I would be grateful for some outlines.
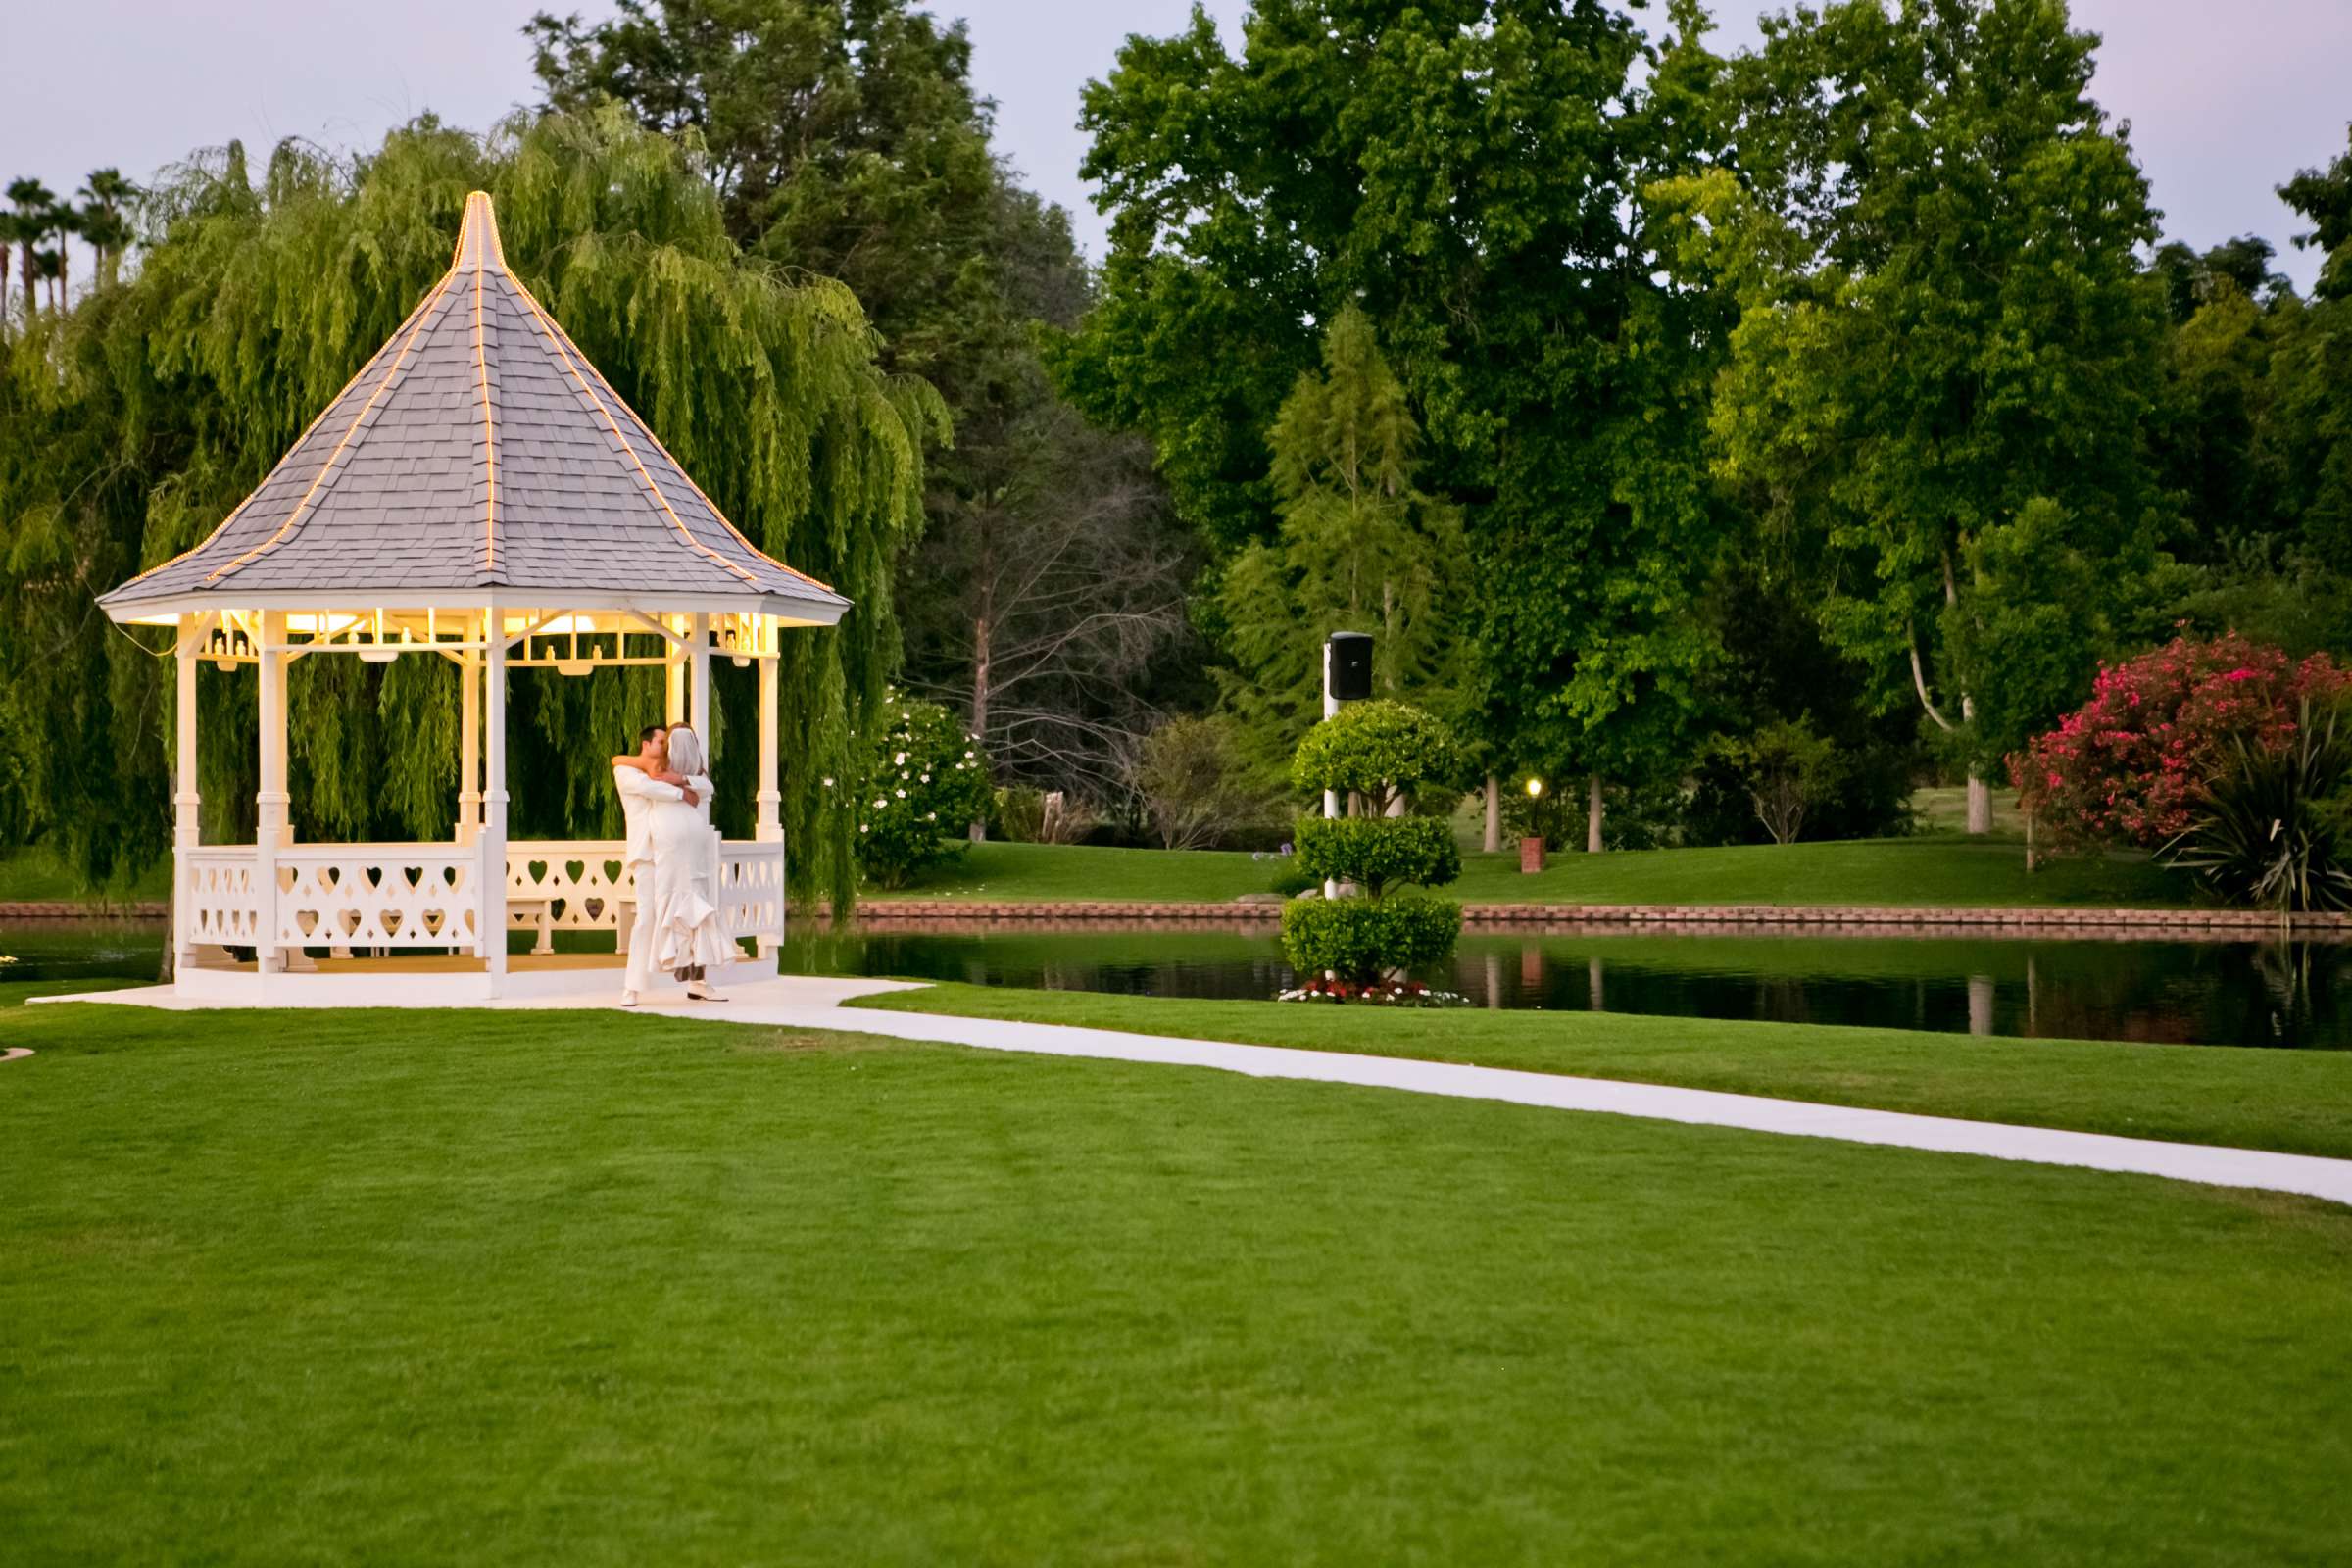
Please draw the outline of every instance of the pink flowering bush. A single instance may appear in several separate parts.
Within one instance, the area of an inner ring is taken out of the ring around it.
[[[2230,633],[2208,641],[2184,635],[2136,659],[2100,670],[2089,702],[2008,762],[2023,806],[2064,845],[2126,844],[2156,848],[2191,827],[2202,791],[2227,768],[2235,737],[2262,752],[2278,753],[2294,737],[2300,703],[2334,698],[2352,677],[2321,653],[2295,663],[2281,651]]]

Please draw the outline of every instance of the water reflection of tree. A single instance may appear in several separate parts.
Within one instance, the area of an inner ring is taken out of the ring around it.
[[[2283,1047],[2325,1043],[2326,1023],[2335,1010],[2322,993],[2331,993],[2344,960],[2343,949],[2282,939],[2254,949],[2251,969],[2271,1003],[2270,1026],[2273,1042]]]

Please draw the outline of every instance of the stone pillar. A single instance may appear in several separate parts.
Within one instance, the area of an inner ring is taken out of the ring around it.
[[[1484,825],[1482,848],[1486,854],[1499,853],[1501,838],[1500,808],[1500,783],[1497,775],[1491,773],[1486,776],[1484,792]]]

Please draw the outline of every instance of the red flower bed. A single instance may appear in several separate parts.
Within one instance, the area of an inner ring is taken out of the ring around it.
[[[2319,653],[2297,663],[2277,648],[2257,645],[2233,633],[2207,642],[2182,635],[2137,659],[2100,670],[2090,702],[2008,762],[2023,806],[2064,845],[2109,844],[2160,846],[2190,826],[2198,794],[2226,766],[2233,737],[2276,751],[2294,734],[2300,701],[2333,698],[2352,677]]]

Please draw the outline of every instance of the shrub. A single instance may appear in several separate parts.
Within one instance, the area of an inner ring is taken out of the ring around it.
[[[1448,806],[1465,785],[1463,758],[1447,727],[1435,716],[1402,703],[1384,700],[1350,704],[1310,730],[1294,755],[1292,780],[1301,791],[1333,790],[1362,797],[1376,816],[1396,798],[1411,801],[1427,791],[1443,792]]]
[[[1010,785],[996,790],[992,828],[995,836],[1008,842],[1039,843],[1044,810],[1044,793],[1035,787],[1026,785]]]
[[[1233,722],[1222,717],[1173,719],[1152,732],[1143,743],[1130,778],[1153,829],[1166,849],[1194,849],[1230,841],[1263,824],[1270,807],[1263,793],[1251,784]]]
[[[2306,699],[2328,701],[2343,691],[2347,677],[2322,653],[2295,663],[2282,652],[2231,634],[2206,642],[2182,635],[2144,656],[2100,671],[2087,704],[2010,761],[2022,805],[2065,844],[2088,842],[2158,846],[2187,831],[2195,821],[2199,795],[2228,769],[2236,742],[2267,755],[2281,752],[2295,733],[2297,706]]]
[[[1297,825],[1300,870],[1356,883],[1367,897],[1294,902],[1284,909],[1283,934],[1286,951],[1303,977],[1329,971],[1346,980],[1369,981],[1388,971],[1429,961],[1450,951],[1460,926],[1459,905],[1431,899],[1388,897],[1388,888],[1405,880],[1433,886],[1458,878],[1461,861],[1447,818],[1385,815],[1388,803],[1406,802],[1423,786],[1445,786],[1447,796],[1458,790],[1459,752],[1442,722],[1400,703],[1379,702],[1351,706],[1310,731],[1294,759],[1294,777],[1302,789],[1337,789],[1349,797],[1349,817],[1303,816]]]
[[[2196,799],[2194,824],[2166,850],[2173,864],[2192,871],[2231,902],[2276,907],[2282,912],[2352,908],[2352,869],[2347,868],[2348,846],[2335,808],[2352,773],[2352,747],[2338,731],[2338,713],[2333,710],[2315,715],[2308,700],[2299,705],[2293,736],[2275,750],[2243,735],[2232,739],[2230,766]]]
[[[1743,738],[1719,738],[1712,749],[1727,764],[1750,800],[1757,818],[1775,843],[1784,845],[1795,841],[1808,811],[1835,788],[1842,768],[1833,742],[1811,730],[1808,714],[1793,720],[1779,720]]]
[[[930,702],[907,700],[894,693],[885,698],[881,725],[857,801],[858,863],[867,879],[885,888],[899,888],[914,872],[960,857],[968,824],[984,816],[993,801],[987,765],[977,741],[949,710]]]
[[[1356,883],[1373,899],[1379,899],[1391,885],[1411,883],[1431,888],[1452,882],[1460,876],[1462,861],[1449,820],[1436,817],[1355,817],[1324,818],[1308,816],[1297,822],[1297,856],[1299,870],[1313,881],[1332,879]]]
[[[1409,968],[1438,960],[1451,951],[1460,928],[1460,906],[1452,902],[1414,896],[1378,899],[1295,900],[1283,907],[1282,934],[1285,950],[1295,969],[1303,977],[1330,972],[1354,983],[1369,983],[1391,970]]]

